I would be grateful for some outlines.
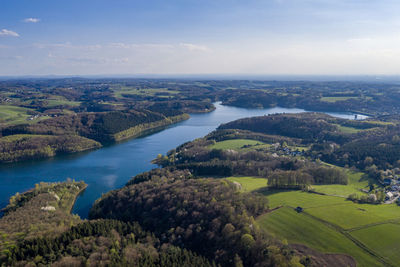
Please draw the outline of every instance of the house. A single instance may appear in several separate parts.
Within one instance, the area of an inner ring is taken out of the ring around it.
[[[394,194],[391,192],[387,192],[386,195],[386,200],[391,200],[393,198]]]

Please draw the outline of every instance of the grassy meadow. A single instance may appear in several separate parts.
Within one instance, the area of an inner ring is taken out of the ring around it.
[[[0,105],[0,124],[12,124],[27,123],[27,119],[31,116],[27,113],[33,110],[29,110],[31,109],[16,106],[6,105]]]
[[[379,261],[367,253],[362,249],[356,245],[344,235],[340,233],[331,227],[311,217],[304,213],[298,213],[291,208],[287,207],[283,207],[268,214],[266,214],[258,218],[257,221],[262,228],[282,239],[286,239],[288,243],[297,244],[304,244],[321,252],[330,253],[339,253],[352,255],[360,266],[383,266]]]
[[[245,147],[243,146],[255,146],[266,145],[263,142],[249,139],[234,139],[230,140],[226,140],[218,142],[208,147],[211,149],[220,149],[224,150],[228,149],[239,150],[243,148]]]
[[[334,184],[330,185],[312,185],[314,191],[320,193],[324,193],[322,194],[344,197],[348,197],[349,195],[354,193],[358,195],[362,195],[366,194],[360,190],[363,189],[369,189],[369,179],[364,173],[347,170],[346,172],[348,177],[348,185],[338,185]]]
[[[347,171],[349,178],[349,185],[329,185],[313,186],[314,190],[328,195],[311,193],[295,190],[264,190],[267,179],[252,177],[229,177],[228,180],[240,183],[243,191],[256,191],[262,188],[261,192],[268,198],[270,208],[277,208],[276,210],[258,217],[256,221],[260,226],[281,239],[287,240],[289,244],[304,244],[321,252],[328,253],[341,253],[351,255],[357,262],[359,266],[398,266],[400,259],[398,252],[400,248],[400,243],[397,238],[400,234],[400,207],[394,204],[373,205],[369,204],[359,204],[346,200],[348,193],[358,192],[364,194],[359,190],[368,187],[368,180],[359,172]],[[298,206],[304,209],[303,213],[298,213],[293,209]]]
[[[387,259],[392,261],[396,263],[400,263],[400,244],[399,240],[400,232],[400,224],[396,223],[396,224],[389,223],[387,224],[382,224],[358,230],[350,233],[353,236],[362,242],[369,248],[377,252],[381,255]]]

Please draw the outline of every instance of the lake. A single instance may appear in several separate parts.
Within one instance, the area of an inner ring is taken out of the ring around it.
[[[225,106],[215,102],[216,110],[210,113],[202,114],[192,114],[190,119],[173,125],[155,133],[109,146],[93,151],[70,155],[60,156],[46,160],[2,165],[0,167],[0,208],[6,207],[9,198],[17,192],[23,192],[33,187],[35,183],[63,181],[70,177],[76,180],[84,180],[88,185],[87,189],[79,196],[72,211],[83,218],[87,218],[89,210],[95,200],[108,191],[122,187],[133,176],[156,167],[151,162],[159,153],[163,154],[183,143],[203,136],[215,129],[221,124],[240,118],[278,113],[297,113],[302,112],[306,110],[288,108],[248,109]],[[349,119],[354,119],[354,114],[336,113],[326,113],[338,117]],[[365,117],[361,115],[357,115],[359,119]]]

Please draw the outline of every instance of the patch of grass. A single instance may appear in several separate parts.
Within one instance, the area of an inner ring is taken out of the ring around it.
[[[351,254],[360,266],[383,266],[377,260],[368,254],[342,234],[334,229],[315,219],[303,213],[297,213],[292,208],[284,207],[259,217],[257,221],[261,227],[269,232],[274,234],[282,239],[286,239],[290,243],[300,243],[325,253],[334,253]]]
[[[267,184],[268,180],[266,178],[252,177],[230,177],[226,179],[232,182],[239,182],[237,183],[241,184],[242,188],[243,191],[248,192],[254,191],[267,186]]]
[[[363,204],[359,204],[348,201],[346,201],[347,203],[343,205],[334,205],[327,207],[322,206],[318,207],[310,207],[306,209],[308,213],[331,223],[339,226],[345,229],[350,229],[366,225],[378,223],[383,222],[390,220],[396,220],[400,219],[400,208],[395,204],[385,204],[379,205]]]
[[[356,238],[364,244],[369,248],[376,252],[387,259],[395,265],[398,265],[400,262],[400,244],[399,240],[400,232],[400,224],[382,224],[362,229],[352,232],[351,231],[351,235]]]
[[[75,101],[62,100],[50,99],[45,100],[48,102],[47,106],[50,107],[58,106],[63,105],[71,106],[73,107],[78,106],[82,103],[81,102]]]
[[[360,172],[355,172],[348,170],[346,170],[349,179],[349,183],[346,185],[313,185],[313,190],[317,192],[329,195],[339,196],[347,198],[349,195],[354,193],[361,196],[367,194],[363,192],[362,193],[361,189],[369,189],[369,180],[364,173]]]
[[[27,113],[32,111],[34,111],[33,110],[26,108],[16,106],[6,105],[0,105],[0,124],[12,124],[27,123],[27,119],[31,116]]]
[[[208,147],[210,149],[221,149],[225,150],[228,149],[239,150],[243,148],[245,146],[253,146],[266,145],[263,142],[254,140],[246,139],[233,139],[231,140],[227,140],[215,143],[215,144]]]
[[[323,207],[335,205],[341,205],[350,203],[343,198],[332,196],[327,196],[299,191],[290,191],[274,190],[270,192],[266,191],[265,193],[269,200],[270,207],[275,208],[273,207],[283,206],[281,205],[295,207],[300,206],[304,208],[319,207]]]
[[[322,97],[321,96],[320,101],[325,102],[333,103],[339,101],[344,101],[350,99],[357,99],[360,97],[354,97],[345,96],[341,97]]]
[[[363,130],[361,129],[356,129],[358,128],[344,126],[337,124],[335,124],[338,128],[340,132],[348,134],[352,134],[357,133]]]
[[[131,95],[150,96],[154,96],[160,93],[166,94],[164,95],[160,95],[160,97],[171,97],[174,95],[179,93],[179,91],[173,90],[169,90],[166,88],[152,88],[138,89],[130,87],[122,87],[118,88],[113,89],[115,97],[119,98],[123,98],[123,94]]]

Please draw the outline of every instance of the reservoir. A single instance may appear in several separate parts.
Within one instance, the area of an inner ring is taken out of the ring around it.
[[[85,181],[88,185],[87,189],[79,196],[73,209],[73,213],[79,214],[83,218],[87,218],[89,210],[95,200],[108,191],[121,187],[134,176],[158,166],[150,163],[158,154],[163,154],[183,143],[203,136],[217,128],[220,124],[241,118],[255,116],[278,113],[297,113],[306,111],[301,109],[276,107],[265,109],[248,109],[225,106],[215,102],[216,110],[210,113],[202,114],[192,114],[190,119],[173,125],[151,134],[119,143],[96,150],[77,154],[60,156],[46,160],[0,165],[0,208],[4,208],[7,204],[9,198],[17,192],[23,192],[33,187],[35,183],[64,181],[68,178]],[[349,119],[354,119],[354,114],[326,113],[334,116]],[[358,115],[358,120],[365,117]]]

